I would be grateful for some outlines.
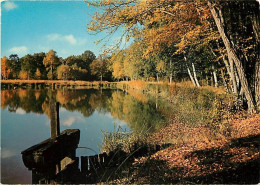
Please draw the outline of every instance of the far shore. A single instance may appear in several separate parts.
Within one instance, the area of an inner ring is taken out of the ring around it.
[[[91,84],[108,83],[115,83],[117,82],[99,81],[84,81],[74,80],[76,81],[72,80],[25,80],[15,79],[12,79],[8,80],[1,80],[1,83],[4,84],[21,84],[25,83],[26,84],[30,83],[31,84],[37,83],[54,84],[52,83],[61,84],[71,84],[86,85]]]

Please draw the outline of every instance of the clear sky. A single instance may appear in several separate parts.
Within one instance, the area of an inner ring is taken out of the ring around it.
[[[94,44],[94,41],[105,37],[105,32],[97,35],[91,35],[87,30],[87,24],[91,19],[91,15],[93,15],[96,9],[84,3],[84,1],[6,1],[1,3],[1,57],[10,55],[11,54],[17,54],[21,57],[27,54],[32,54],[38,52],[48,52],[51,48],[56,51],[58,56],[65,57],[72,55],[78,55],[82,53],[86,50],[91,50],[98,56],[102,51],[100,45]],[[118,38],[120,36],[115,34],[114,38]],[[112,37],[111,42],[114,42]]]

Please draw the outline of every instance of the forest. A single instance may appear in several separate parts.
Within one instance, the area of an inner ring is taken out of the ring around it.
[[[20,58],[17,54],[12,54],[7,58],[5,55],[1,60],[1,75],[2,79],[17,79],[30,80],[34,79],[45,80],[45,79],[52,80],[84,80],[86,81],[99,80],[101,75],[99,74],[101,71],[105,80],[111,80],[111,72],[107,69],[108,59],[101,56],[97,58],[93,52],[89,50],[86,51],[80,55],[76,56],[69,56],[66,58],[59,57],[55,50],[51,50],[47,53],[41,52],[40,53],[28,54]]]
[[[102,9],[102,11],[96,13],[92,21],[88,24],[88,29],[94,33],[98,33],[105,30],[111,35],[123,28],[122,37],[113,48],[108,48],[106,52],[111,52],[112,68],[112,73],[115,79],[134,80],[140,79],[145,80],[155,80],[159,82],[162,78],[170,83],[173,81],[181,81],[185,79],[190,79],[195,86],[209,85],[217,87],[221,85],[225,87],[226,91],[234,94],[237,98],[242,100],[250,113],[253,113],[260,109],[260,105],[259,38],[259,2],[255,0],[243,1],[216,1],[212,0],[204,1],[174,1],[162,0],[158,1],[154,0],[145,1],[129,0],[118,0],[116,1],[106,0],[95,2],[88,2],[89,5]],[[120,49],[120,46],[131,39],[134,43],[124,49]]]

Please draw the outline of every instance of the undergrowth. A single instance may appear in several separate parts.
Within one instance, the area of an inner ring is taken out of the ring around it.
[[[108,153],[112,151],[122,150],[123,151],[127,153],[129,153],[133,152],[136,148],[137,146],[141,146],[145,143],[147,142],[146,137],[147,133],[141,132],[129,132],[125,130],[124,130],[119,126],[118,128],[114,127],[114,132],[102,131],[103,139],[101,148],[101,152],[105,152]]]

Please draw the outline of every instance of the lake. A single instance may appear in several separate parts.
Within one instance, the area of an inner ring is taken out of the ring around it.
[[[126,92],[119,90],[97,89],[58,89],[54,90],[48,89],[14,89],[10,90],[1,90],[1,164],[2,168],[1,173],[2,179],[2,183],[32,183],[32,173],[24,166],[22,158],[21,151],[41,142],[51,136],[50,123],[50,107],[49,105],[51,100],[60,103],[59,111],[60,123],[60,131],[67,129],[80,129],[80,136],[79,147],[76,151],[76,156],[99,154],[103,138],[102,131],[115,132],[118,128],[131,132],[149,132],[164,125],[167,119],[167,111],[169,108],[163,101],[158,98],[150,98],[146,95],[138,94],[134,92]]]

